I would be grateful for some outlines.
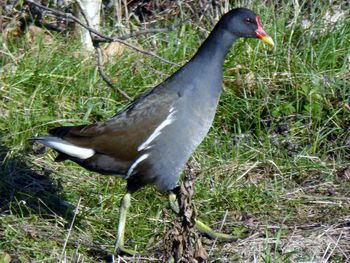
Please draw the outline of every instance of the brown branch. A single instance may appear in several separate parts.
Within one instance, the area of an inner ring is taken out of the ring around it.
[[[69,13],[65,13],[58,10],[52,9],[35,2],[35,1],[30,0],[26,0],[24,1],[28,3],[36,6],[45,10],[63,17],[64,18],[70,19],[77,23],[81,26],[90,31],[90,33],[93,33],[97,36],[94,36],[94,41],[101,42],[108,42],[106,43],[114,42],[118,42],[134,50],[147,55],[152,56],[168,64],[176,66],[180,66],[178,64],[170,61],[157,55],[152,52],[144,50],[131,44],[124,41],[118,38],[115,38],[103,35],[103,34],[90,27],[71,14]]]
[[[115,86],[113,83],[104,71],[103,68],[103,55],[100,47],[98,43],[95,45],[94,43],[95,50],[96,48],[96,53],[98,65],[98,70],[102,78],[107,84],[108,86],[117,91],[125,98],[129,100],[132,100],[132,98],[125,92],[121,89]]]
[[[130,33],[131,34],[126,34],[118,37],[118,39],[123,40],[130,39],[128,38],[136,37],[142,35],[153,33],[163,33],[168,32],[171,30],[167,28],[157,28],[155,29],[146,29]]]
[[[119,92],[124,98],[128,100],[132,100],[132,98],[125,92],[121,89],[115,86],[105,72],[103,68],[103,56],[102,51],[99,45],[99,42],[95,41],[94,42],[94,37],[92,32],[89,29],[89,33],[94,47],[96,51],[97,62],[98,66],[98,70],[102,78],[107,84],[107,85],[115,91]],[[81,5],[81,3],[79,0],[75,0],[85,21],[88,27],[92,27],[89,23],[89,21],[86,14]]]

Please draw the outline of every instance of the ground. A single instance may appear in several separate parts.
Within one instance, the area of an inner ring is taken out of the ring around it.
[[[207,137],[194,154],[189,163],[199,171],[195,184],[195,201],[200,218],[215,229],[241,237],[234,242],[224,243],[203,238],[202,241],[209,255],[208,262],[350,262],[350,39],[349,3],[280,2],[274,5],[268,2],[252,1],[248,6],[258,13],[265,29],[275,40],[276,46],[274,50],[255,39],[237,41],[226,59],[224,75],[224,87],[214,124]],[[129,103],[108,87],[99,76],[94,58],[83,58],[78,55],[79,45],[73,36],[50,32],[28,36],[7,36],[0,49],[0,262],[5,262],[9,255],[13,262],[95,262],[104,260],[114,249],[120,200],[125,192],[125,182],[117,178],[91,173],[70,162],[54,163],[54,151],[45,151],[29,140],[32,136],[46,134],[48,129],[60,125],[84,124],[107,119]],[[127,246],[142,252],[140,256],[133,258],[118,258],[119,262],[156,262],[162,260],[164,237],[176,220],[168,205],[166,196],[149,187],[134,194],[126,234]],[[167,59],[182,65],[191,57],[212,27],[212,19],[205,16],[182,21],[174,16],[173,20],[169,19],[159,22],[160,26],[178,25],[169,32],[140,36],[130,41]],[[151,57],[123,47],[116,57],[104,65],[106,72],[117,85],[133,97],[152,87],[173,73],[178,68]]]

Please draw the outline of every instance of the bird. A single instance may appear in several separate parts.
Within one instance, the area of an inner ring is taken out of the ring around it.
[[[180,175],[185,165],[197,147],[202,141],[211,127],[222,90],[224,60],[232,44],[239,38],[256,38],[274,47],[273,39],[264,31],[260,19],[252,10],[245,8],[235,8],[223,15],[209,35],[192,58],[172,75],[156,86],[140,96],[108,120],[86,125],[56,127],[50,130],[48,136],[36,136],[31,139],[55,150],[58,154],[55,161],[61,161],[70,160],[91,171],[106,175],[113,175],[127,180],[127,187],[126,192],[121,201],[116,246],[120,252],[133,253],[124,247],[124,237],[127,212],[131,204],[131,194],[149,184],[153,185],[162,192],[166,192],[173,196],[173,190],[177,187]]]

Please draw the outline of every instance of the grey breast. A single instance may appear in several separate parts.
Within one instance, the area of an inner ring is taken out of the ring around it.
[[[175,77],[167,83],[167,89],[177,90],[178,99],[170,106],[167,125],[161,129],[161,133],[156,137],[152,143],[152,147],[143,150],[143,154],[148,154],[147,158],[142,164],[149,176],[153,178],[153,183],[161,190],[166,191],[171,190],[176,187],[181,172],[184,166],[196,148],[202,141],[207,133],[212,123],[220,96],[221,86],[221,78],[202,78],[198,77],[194,78],[188,70],[180,80]]]

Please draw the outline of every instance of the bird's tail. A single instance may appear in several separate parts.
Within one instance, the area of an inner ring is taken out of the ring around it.
[[[39,136],[37,137],[33,137],[32,140],[36,141],[57,151],[59,154],[56,159],[56,161],[61,161],[67,159],[70,157],[81,159],[83,160],[91,157],[96,153],[93,149],[77,146],[61,138],[53,136]]]

